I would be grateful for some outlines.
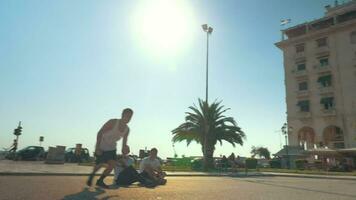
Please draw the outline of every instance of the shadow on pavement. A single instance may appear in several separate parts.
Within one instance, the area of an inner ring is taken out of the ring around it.
[[[95,190],[94,191],[90,191],[89,188],[84,188],[83,191],[82,191],[78,193],[65,196],[62,200],[97,200],[99,199],[104,200],[108,200],[113,197],[119,197],[116,195],[108,196],[104,196],[100,198],[97,196],[105,194],[105,190],[104,190],[100,188],[95,188]]]

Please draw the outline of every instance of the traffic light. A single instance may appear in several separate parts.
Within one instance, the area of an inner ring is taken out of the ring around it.
[[[15,129],[14,130],[14,135],[18,136],[22,134],[22,128],[23,127],[19,126]]]

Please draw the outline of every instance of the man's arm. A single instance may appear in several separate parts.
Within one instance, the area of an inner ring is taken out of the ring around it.
[[[100,143],[102,139],[102,135],[107,132],[107,131],[111,129],[113,121],[115,120],[112,119],[108,121],[102,126],[102,127],[99,131],[97,135],[97,138],[95,148],[95,152],[99,151],[99,149]]]
[[[123,150],[127,145],[128,137],[130,130],[128,126],[128,130],[126,134],[124,135],[122,145],[122,152]]]

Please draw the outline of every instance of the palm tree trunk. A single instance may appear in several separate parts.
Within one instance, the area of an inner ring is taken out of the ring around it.
[[[214,145],[209,145],[208,143],[206,150],[203,145],[202,149],[204,157],[204,165],[203,167],[204,171],[208,171],[210,169],[214,169],[214,161],[213,156],[215,148]]]

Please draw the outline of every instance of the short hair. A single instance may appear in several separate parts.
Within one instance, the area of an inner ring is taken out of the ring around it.
[[[158,152],[157,148],[152,148],[150,151],[152,152],[153,151]]]
[[[122,115],[127,114],[131,114],[132,115],[133,114],[133,110],[130,108],[126,108],[122,111]]]

